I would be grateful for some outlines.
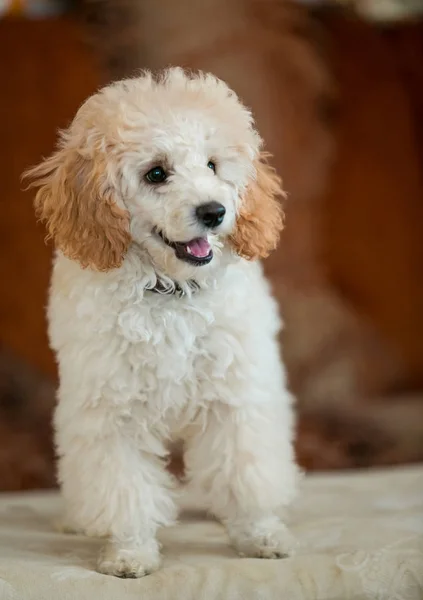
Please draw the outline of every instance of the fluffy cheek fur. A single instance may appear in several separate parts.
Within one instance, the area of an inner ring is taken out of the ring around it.
[[[83,268],[89,267],[99,271],[106,271],[121,266],[131,240],[129,229],[130,217],[121,200],[115,187],[110,184],[110,177],[106,178],[108,166],[105,160],[85,159],[75,150],[62,149],[41,164],[28,172],[26,175],[35,179],[34,186],[39,186],[35,201],[36,213],[40,220],[46,223],[48,236],[54,239],[56,245],[66,256],[79,262]]]
[[[177,281],[183,281],[205,275],[218,267],[222,260],[223,240],[233,231],[239,199],[235,187],[225,183],[209,171],[202,175],[200,167],[176,178],[161,188],[156,189],[141,182],[139,193],[126,202],[131,215],[131,235],[135,243],[144,250],[158,274],[167,276]],[[151,232],[156,229],[161,231],[169,240],[186,241],[203,236],[207,233],[198,221],[193,216],[197,207],[209,201],[211,198],[219,201],[226,209],[225,218],[217,234],[208,234],[208,239],[214,252],[214,257],[211,263],[200,268],[191,265],[178,259],[173,249],[165,246],[160,238]]]
[[[276,248],[283,225],[283,214],[279,199],[283,194],[280,179],[273,168],[267,162],[268,156],[264,153],[255,162],[256,178],[250,182],[242,202],[235,229],[231,237],[231,243],[236,253],[244,258],[250,260],[254,259],[265,258]]]

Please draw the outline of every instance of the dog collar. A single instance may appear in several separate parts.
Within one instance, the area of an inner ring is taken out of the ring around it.
[[[147,291],[164,295],[174,295],[180,297],[186,296],[186,292],[176,281],[171,288],[167,287],[162,281],[158,279],[156,285],[151,288],[146,288],[146,292]],[[190,289],[192,294],[196,293],[200,289],[200,285],[194,280],[189,280],[187,283]]]

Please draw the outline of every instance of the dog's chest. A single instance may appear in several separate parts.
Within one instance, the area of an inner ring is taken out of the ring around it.
[[[232,335],[229,326],[216,317],[215,307],[200,300],[193,303],[179,299],[152,299],[148,302],[144,302],[140,305],[128,306],[121,311],[118,318],[118,327],[126,348],[126,359],[130,365],[135,387],[139,390],[138,399],[152,403],[161,410],[167,407],[183,407],[191,399],[212,395],[213,381],[224,379],[230,362],[231,344],[229,339]]]

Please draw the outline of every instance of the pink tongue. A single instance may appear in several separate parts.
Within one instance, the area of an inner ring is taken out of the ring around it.
[[[193,256],[198,258],[202,258],[208,256],[210,252],[211,248],[209,242],[204,238],[198,238],[193,240],[192,240],[186,244],[186,248],[187,252]]]

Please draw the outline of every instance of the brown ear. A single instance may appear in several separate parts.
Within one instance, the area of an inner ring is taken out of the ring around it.
[[[250,260],[254,259],[265,258],[276,248],[283,225],[283,214],[280,199],[284,194],[281,185],[281,181],[275,171],[267,162],[268,155],[262,153],[255,163],[256,178],[251,181],[247,188],[243,198],[240,213],[237,219],[236,228],[231,238],[231,243],[236,253],[244,258]]]
[[[88,267],[101,271],[105,271],[119,267],[122,263],[130,242],[129,223],[129,216],[126,210],[117,204],[117,193],[114,187],[106,182],[106,165],[92,159],[85,159],[75,150],[61,149],[38,166],[28,171],[25,176],[35,180],[29,187],[39,187],[34,203],[37,216],[46,224],[49,238],[53,238],[56,245],[66,256],[79,262],[83,268]]]

